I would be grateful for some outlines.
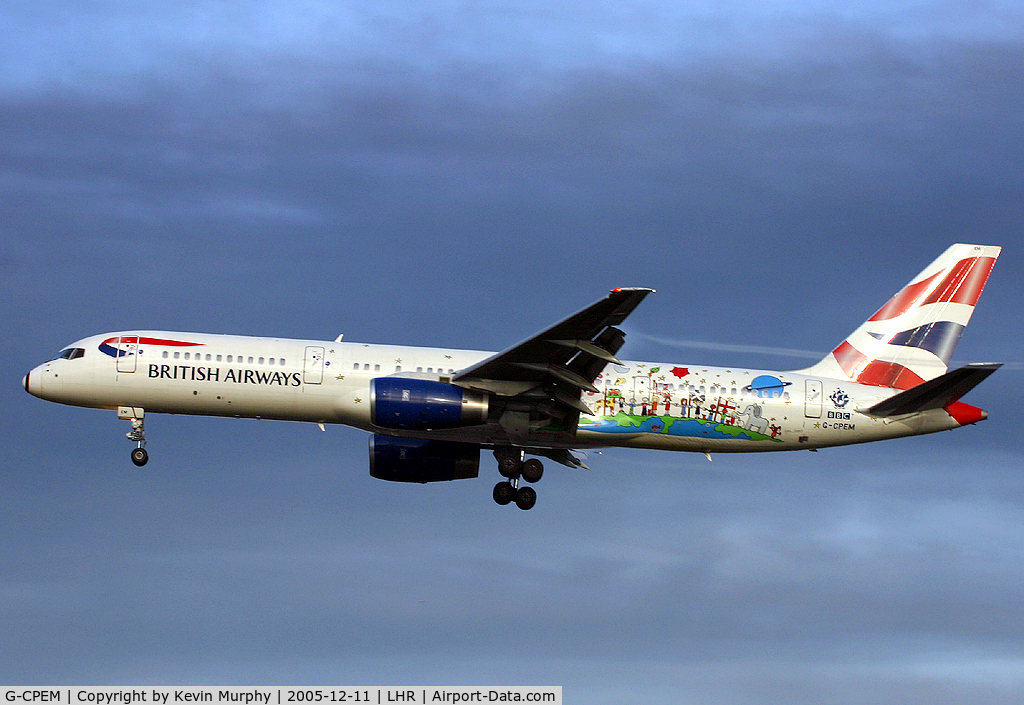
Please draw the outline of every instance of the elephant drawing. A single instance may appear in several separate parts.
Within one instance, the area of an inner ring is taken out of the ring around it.
[[[761,416],[762,408],[759,404],[749,404],[739,416],[748,416],[748,420],[744,428],[748,430],[754,430],[764,435],[769,425],[769,420]]]

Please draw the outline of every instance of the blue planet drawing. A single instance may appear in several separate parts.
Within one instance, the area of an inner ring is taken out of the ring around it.
[[[765,398],[777,397],[782,395],[784,387],[791,385],[793,382],[783,382],[780,378],[770,375],[762,375],[755,378],[743,391],[756,393],[758,397]]]

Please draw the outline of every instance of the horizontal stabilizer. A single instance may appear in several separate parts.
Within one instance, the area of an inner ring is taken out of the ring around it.
[[[944,408],[957,401],[1000,367],[1003,363],[972,363],[925,382],[882,401],[866,410],[868,414],[882,417],[903,415],[933,409]]]

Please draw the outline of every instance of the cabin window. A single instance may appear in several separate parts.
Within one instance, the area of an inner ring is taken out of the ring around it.
[[[359,363],[354,363],[353,368],[353,370],[359,370]]]
[[[428,367],[427,369],[427,373],[433,373],[433,369],[432,367]]]
[[[265,360],[263,357],[259,357],[258,360],[258,364],[263,365],[265,361]]]
[[[233,356],[231,355],[227,355],[226,360],[229,363],[233,361]]]
[[[365,363],[363,368],[365,371],[369,371],[370,367],[371,366],[367,363],[366,365]]]
[[[279,365],[281,366],[285,366],[286,364],[286,360],[283,358],[282,357],[279,361]]]
[[[223,355],[220,354],[216,355],[216,360],[217,362],[221,362],[222,360],[222,356]]]
[[[380,371],[380,366],[379,364],[375,364],[374,367],[374,371]]]
[[[175,359],[179,359],[180,355],[180,353],[179,351],[175,351],[173,354],[173,358]]]
[[[400,365],[396,365],[395,372],[400,372],[402,371],[402,367]]]
[[[169,356],[169,352],[166,350],[165,349],[162,353],[162,357],[164,358],[168,358]]]
[[[270,365],[274,365],[275,363],[275,358],[271,357],[268,362],[269,362]]]
[[[189,352],[185,352],[184,354],[184,358],[185,360],[189,360],[190,358],[190,354]]]
[[[423,369],[422,367],[417,367],[416,369],[417,373],[422,373]]]
[[[252,356],[249,356],[248,359],[248,364],[253,364],[254,361]]]

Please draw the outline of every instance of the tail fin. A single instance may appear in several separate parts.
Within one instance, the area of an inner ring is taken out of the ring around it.
[[[968,322],[1002,248],[956,243],[950,247],[819,363],[801,372],[808,374],[848,380],[858,383],[906,390],[946,373],[953,352]]]

